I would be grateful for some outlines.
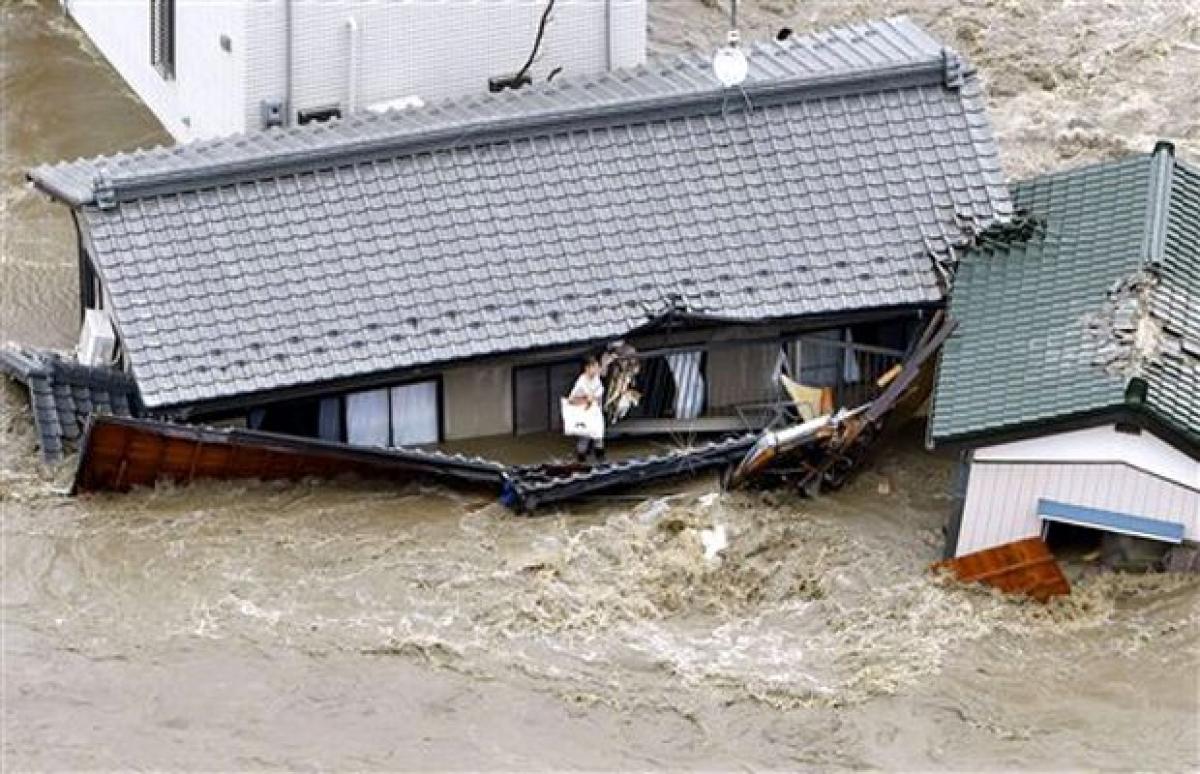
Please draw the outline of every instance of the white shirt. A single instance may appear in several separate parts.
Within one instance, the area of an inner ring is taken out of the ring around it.
[[[599,376],[591,377],[585,372],[579,376],[569,396],[571,399],[582,398],[588,398],[597,404],[601,403],[604,390],[603,381]]]

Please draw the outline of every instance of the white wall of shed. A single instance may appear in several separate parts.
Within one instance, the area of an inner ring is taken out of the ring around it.
[[[1042,525],[1037,513],[1038,499],[1051,499],[1079,506],[1102,509],[1183,524],[1186,540],[1200,540],[1200,491],[1144,472],[1124,463],[1016,462],[980,461],[977,457],[971,467],[955,556],[959,556],[1040,534]]]
[[[486,93],[488,77],[516,72],[530,53],[545,0],[510,0],[501,3],[476,0],[415,0],[387,2],[376,0],[342,0],[338,2],[293,1],[293,30],[292,117],[300,110],[345,105],[350,85],[351,34],[346,20],[355,19],[359,35],[357,102],[359,108],[414,95],[429,103],[447,98]],[[646,42],[646,0],[558,0],[549,21],[540,52],[529,72],[535,82],[543,81],[553,68],[563,67],[562,75],[596,74],[608,68],[630,67],[644,62]],[[286,6],[283,0],[262,0],[248,6],[247,34],[253,41],[247,63],[244,115],[249,128],[261,126],[260,102],[285,99]]]
[[[980,448],[973,453],[976,461],[999,462],[1003,461],[1026,462],[1038,461],[1079,462],[1123,462],[1161,476],[1182,485],[1200,489],[1200,461],[1191,458],[1175,447],[1145,430],[1135,434],[1118,432],[1112,424],[1073,431],[1065,432]]]
[[[164,79],[150,62],[150,0],[69,0],[65,7],[73,19],[172,136],[181,141],[227,135],[245,130],[244,92],[246,49],[245,29],[246,7],[244,0],[176,0],[175,79]],[[229,36],[232,50],[227,52],[220,47],[220,35]]]

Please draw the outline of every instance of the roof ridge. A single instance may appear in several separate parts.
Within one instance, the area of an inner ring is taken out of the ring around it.
[[[256,178],[298,173],[380,159],[486,143],[501,137],[522,137],[552,132],[565,127],[591,128],[612,124],[631,116],[677,117],[710,108],[719,108],[726,112],[747,111],[747,103],[771,104],[802,93],[811,93],[813,98],[862,93],[874,86],[913,86],[942,81],[944,73],[942,58],[927,62],[847,75],[787,79],[772,84],[750,85],[733,91],[723,88],[707,89],[682,98],[678,94],[647,97],[626,102],[578,108],[553,108],[538,112],[508,116],[485,115],[467,123],[411,130],[375,138],[351,139],[330,147],[286,149],[257,158],[222,162],[175,171],[114,175],[101,165],[93,187],[96,201],[102,208],[111,203],[204,188]]]
[[[443,100],[427,107],[374,115],[362,112],[330,124],[243,133],[185,144],[41,166],[29,172],[29,178],[53,195],[76,205],[95,202],[104,204],[145,195],[204,187],[199,181],[221,182],[224,176],[269,173],[280,166],[319,169],[330,164],[351,163],[364,154],[404,152],[412,144],[477,142],[491,134],[517,131],[524,136],[568,122],[611,121],[618,116],[665,110],[694,110],[698,105],[731,102],[733,97],[780,98],[812,89],[812,95],[853,93],[927,83],[937,72],[947,88],[957,88],[963,75],[971,72],[962,58],[904,16],[816,30],[781,41],[751,41],[751,76],[743,88],[722,88],[708,68],[708,59],[695,50],[655,57],[639,66],[588,76],[562,78],[516,91]]]
[[[1151,167],[1146,206],[1145,227],[1141,260],[1143,267],[1160,262],[1164,256],[1167,231],[1168,212],[1170,203],[1174,161],[1174,145],[1168,141],[1160,140],[1151,154]]]

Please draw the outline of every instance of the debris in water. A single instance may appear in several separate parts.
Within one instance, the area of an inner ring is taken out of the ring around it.
[[[499,491],[503,467],[493,461],[433,451],[356,446],[240,428],[214,428],[175,424],[158,420],[94,416],[86,432],[72,491],[124,491],[134,486],[152,486],[162,479],[186,484],[198,479],[298,479],[312,476],[326,478],[349,474],[393,480],[416,478],[437,480],[474,488]]]
[[[727,548],[729,544],[726,527],[720,524],[710,529],[705,529],[700,532],[700,537],[704,550],[705,559],[713,559],[717,558],[719,554]]]
[[[998,546],[937,563],[930,569],[951,571],[959,581],[966,583],[983,583],[1010,594],[1024,594],[1044,603],[1054,596],[1064,596],[1070,594],[1070,585],[1045,543],[1038,536]]]

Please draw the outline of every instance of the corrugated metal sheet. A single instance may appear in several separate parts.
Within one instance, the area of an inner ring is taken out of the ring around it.
[[[1087,507],[1117,511],[1143,517],[1184,523],[1185,539],[1196,540],[1200,534],[1200,492],[1160,478],[1124,464],[1054,463],[978,463],[972,464],[956,552],[958,556],[1040,534],[1041,526],[1036,507],[1040,498],[1052,499]]]

